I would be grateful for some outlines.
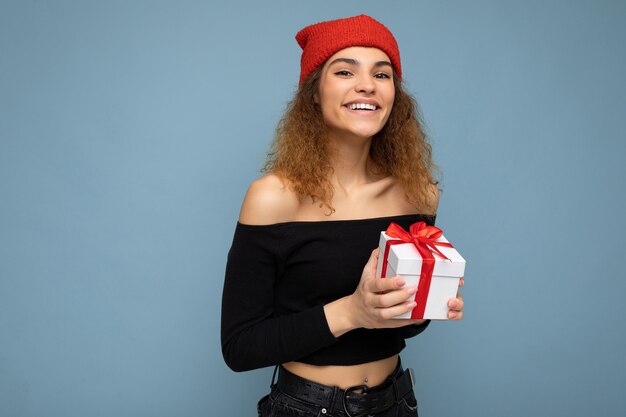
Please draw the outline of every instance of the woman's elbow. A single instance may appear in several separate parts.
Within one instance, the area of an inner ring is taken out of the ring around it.
[[[228,367],[232,370],[236,372],[242,372],[252,370],[258,368],[258,366],[254,366],[251,361],[247,360],[247,355],[239,350],[233,348],[232,344],[222,344],[222,354],[225,362]]]
[[[234,354],[231,349],[229,349],[222,345],[222,352],[223,358],[227,366],[232,370],[236,372],[242,372],[247,370],[242,362],[239,358],[240,355]]]

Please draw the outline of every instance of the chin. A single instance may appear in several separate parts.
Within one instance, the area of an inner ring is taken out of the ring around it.
[[[361,139],[367,139],[371,138],[377,134],[382,130],[384,126],[373,126],[358,126],[346,127],[340,128],[336,127],[332,129],[336,134],[348,136],[357,137]]]
[[[377,134],[383,129],[381,128],[379,129],[367,129],[351,131],[350,133],[355,136],[365,139],[371,138]]]
[[[374,132],[372,133],[353,133],[353,135],[357,137],[365,140],[366,139],[370,139],[374,137],[378,132]]]

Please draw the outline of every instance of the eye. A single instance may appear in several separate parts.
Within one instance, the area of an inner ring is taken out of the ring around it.
[[[381,73],[377,73],[373,76],[376,78],[383,79],[391,79],[391,76],[389,74],[382,72]]]
[[[334,73],[336,75],[346,77],[352,75],[352,73],[346,70],[342,70]]]

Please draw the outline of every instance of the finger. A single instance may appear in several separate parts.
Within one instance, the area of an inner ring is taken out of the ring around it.
[[[373,275],[375,275],[376,267],[377,267],[379,250],[378,248],[377,248],[372,251],[368,260],[365,266],[365,268],[370,270]]]
[[[461,320],[463,316],[463,312],[451,311],[449,311],[448,314],[448,319],[451,320]]]
[[[392,307],[384,308],[380,308],[376,310],[378,315],[381,320],[388,320],[392,319],[397,316],[404,314],[413,310],[416,305],[415,301],[409,301],[401,304],[396,305]],[[393,327],[399,327],[403,324],[398,322],[398,326]]]
[[[461,277],[459,283],[459,287],[463,287],[464,285],[464,277]]]
[[[405,285],[405,281],[400,277],[391,277],[387,278],[376,278],[366,283],[366,288],[368,291],[378,293],[383,292],[390,291],[401,288]]]
[[[462,298],[453,298],[448,301],[448,307],[449,307],[451,311],[462,311],[462,310],[464,306],[464,302]]]
[[[372,263],[376,264],[378,260],[379,252],[379,248],[377,248],[372,251],[370,256],[368,260],[368,263]]]
[[[418,289],[415,287],[406,287],[381,294],[377,294],[372,297],[371,301],[373,306],[380,308],[386,308],[394,306],[410,301],[414,301],[414,295]]]

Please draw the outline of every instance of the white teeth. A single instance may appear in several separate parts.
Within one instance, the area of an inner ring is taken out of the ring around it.
[[[352,110],[376,110],[377,107],[375,105],[363,103],[354,103],[349,105]]]

